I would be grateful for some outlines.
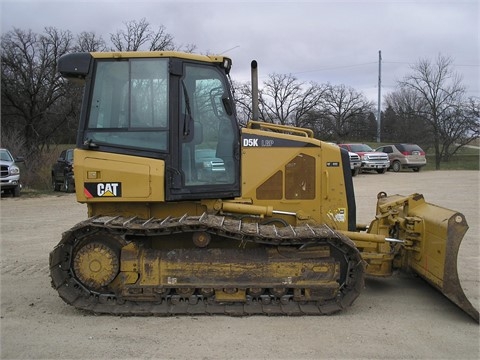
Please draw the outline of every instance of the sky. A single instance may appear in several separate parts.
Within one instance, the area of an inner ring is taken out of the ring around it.
[[[412,72],[412,66],[420,60],[429,60],[434,64],[439,55],[451,57],[453,61],[452,70],[461,75],[469,96],[480,97],[480,0],[410,0],[334,1],[330,0],[296,1],[241,1],[229,0],[217,1],[119,0],[0,0],[1,26],[2,34],[15,28],[41,33],[46,26],[79,34],[83,31],[92,31],[108,40],[111,34],[124,27],[125,22],[145,18],[155,29],[162,24],[177,44],[194,44],[198,53],[225,54],[233,59],[232,80],[244,82],[250,81],[250,63],[254,58],[258,63],[260,85],[271,74],[290,74],[303,82],[342,84],[352,87],[376,103],[378,95],[378,78],[381,73],[381,97],[395,90],[396,83]],[[379,50],[382,56],[381,67],[379,72]]]

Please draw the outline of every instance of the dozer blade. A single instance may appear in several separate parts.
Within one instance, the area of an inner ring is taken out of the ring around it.
[[[467,298],[461,286],[457,270],[457,258],[461,242],[468,228],[466,220],[463,214],[435,205],[425,202],[423,195],[415,194],[408,197],[408,201],[404,202],[403,210],[407,226],[405,248],[407,252],[407,265],[441,292],[449,299],[479,323],[479,313]],[[397,198],[396,204],[400,203],[398,195],[379,199],[379,208]]]

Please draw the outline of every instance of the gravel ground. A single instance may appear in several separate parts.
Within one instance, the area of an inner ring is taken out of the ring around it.
[[[65,304],[51,287],[48,268],[48,254],[60,239],[61,233],[86,217],[86,206],[76,203],[74,194],[57,194],[35,198],[2,198],[0,203],[1,217],[1,359],[131,359],[136,358],[175,359],[465,359],[480,359],[479,326],[474,321],[421,279],[403,274],[384,279],[367,279],[365,290],[351,308],[339,314],[321,317],[272,317],[258,316],[234,318],[224,316],[156,317],[122,317],[89,315]],[[434,171],[416,173],[408,172],[380,174],[362,174],[354,178],[359,223],[373,219],[377,193],[384,190],[389,194],[423,193],[427,201],[463,212],[466,216],[470,226],[459,252],[459,276],[465,292],[475,307],[479,309],[479,171]]]

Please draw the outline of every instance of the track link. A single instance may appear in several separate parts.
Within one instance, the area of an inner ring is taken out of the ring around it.
[[[50,273],[53,287],[64,301],[76,308],[100,314],[155,316],[217,314],[236,316],[259,315],[318,315],[334,313],[349,307],[359,295],[364,286],[364,263],[359,252],[351,240],[325,225],[320,226],[278,227],[274,225],[264,225],[206,213],[200,216],[169,217],[164,219],[145,219],[104,216],[91,218],[78,224],[64,233],[61,241],[50,254]],[[76,246],[85,238],[99,232],[106,232],[116,237],[126,239],[130,236],[153,237],[198,232],[206,232],[223,238],[227,241],[235,241],[244,244],[251,242],[271,247],[325,245],[344,255],[346,267],[337,297],[327,301],[296,301],[292,295],[275,296],[271,295],[247,296],[245,302],[217,302],[214,297],[199,295],[184,296],[173,294],[168,294],[154,301],[137,301],[126,299],[116,293],[91,290],[82,284],[73,271],[73,256]]]

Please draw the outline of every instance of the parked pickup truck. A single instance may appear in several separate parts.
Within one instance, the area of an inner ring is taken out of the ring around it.
[[[357,153],[360,157],[361,161],[361,171],[373,170],[381,174],[386,172],[390,165],[388,154],[381,152],[375,152],[371,147],[366,144],[339,144],[339,146],[351,152]]]
[[[16,163],[25,161],[21,158],[14,158],[8,150],[4,148],[0,148],[0,165],[1,167],[0,184],[1,193],[11,193],[14,198],[20,196],[21,185],[20,182],[20,170]]]
[[[68,149],[62,151],[59,157],[52,167],[51,173],[52,183],[52,187],[54,191],[58,191],[62,190],[66,192],[74,192],[75,190],[74,174],[73,167],[73,157],[74,149]]]

